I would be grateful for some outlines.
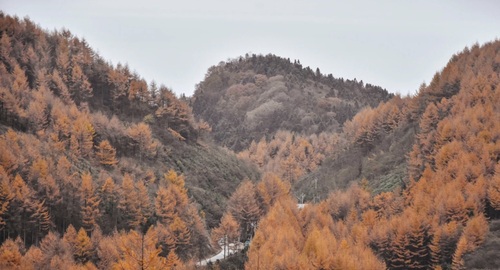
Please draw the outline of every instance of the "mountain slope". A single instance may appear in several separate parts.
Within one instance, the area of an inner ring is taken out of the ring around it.
[[[485,76],[489,78],[496,78],[498,67],[495,58],[495,42],[480,49],[477,45],[452,57],[447,66],[440,72],[436,74],[428,86],[422,85],[417,96],[404,98],[396,97],[380,105],[376,108],[363,111],[345,124],[341,142],[348,142],[336,148],[344,149],[325,159],[321,167],[313,173],[307,176],[296,185],[296,192],[300,194],[305,193],[309,199],[315,196],[325,197],[329,190],[347,187],[351,181],[359,181],[364,178],[368,180],[372,189],[378,193],[408,184],[411,178],[418,180],[427,163],[423,161],[413,161],[408,164],[408,157],[422,159],[422,150],[428,156],[433,152],[428,149],[428,144],[436,139],[423,138],[421,133],[428,133],[433,128],[437,127],[437,122],[448,114],[450,100],[470,81]],[[425,118],[433,116],[430,121]],[[430,135],[434,136],[435,131]]]
[[[382,88],[354,80],[353,81],[333,78],[331,74],[327,76],[323,75],[317,68],[316,73],[308,67],[303,68],[299,61],[293,63],[288,59],[281,58],[274,55],[248,55],[237,59],[222,63],[209,69],[203,81],[198,85],[191,102],[195,116],[208,122],[211,126],[215,142],[236,151],[247,149],[252,141],[258,142],[263,137],[270,139],[279,129],[307,135],[339,131],[345,121],[351,118],[362,108],[366,106],[377,106],[379,102],[389,99],[391,95]]]
[[[0,220],[1,242],[20,237],[19,243],[28,248],[34,244],[63,241],[55,235],[72,234],[76,227],[89,235],[99,235],[111,241],[142,241],[155,234],[153,248],[160,248],[162,258],[151,257],[161,262],[174,253],[182,260],[202,258],[212,249],[206,228],[217,225],[228,197],[242,180],[259,178],[255,168],[238,160],[234,154],[204,141],[206,128],[195,121],[188,106],[165,87],[147,83],[137,74],[124,65],[113,66],[95,53],[85,41],[73,36],[68,30],[49,32],[45,31],[28,19],[23,20],[0,13]],[[98,262],[95,254],[87,257],[84,262]],[[74,263],[70,256],[62,258],[60,262]],[[124,230],[121,235],[110,235],[117,230]],[[117,258],[106,258],[108,263],[116,262]],[[93,248],[97,250],[98,240]]]
[[[345,124],[342,136],[346,138],[343,150],[322,165],[323,170],[329,162],[341,169],[347,166],[358,170],[351,177],[366,177],[367,181],[352,184],[345,190],[336,190],[316,203],[310,203],[302,209],[297,209],[297,201],[291,198],[278,201],[261,220],[249,249],[246,269],[288,267],[299,265],[304,269],[329,268],[380,269],[452,269],[477,268],[498,269],[497,250],[498,220],[500,213],[500,40],[480,45],[476,44],[454,56],[443,70],[436,75],[428,86],[423,86],[415,97],[401,99],[397,97],[375,108],[362,111]],[[402,189],[381,186],[376,177],[388,176],[386,169],[391,174],[405,176]],[[317,180],[320,190],[336,184],[343,172],[323,171],[323,178]],[[386,162],[402,152],[408,153],[406,164]],[[374,195],[371,191],[381,192]],[[356,157],[362,159],[356,163]],[[395,149],[402,146],[406,149]]]

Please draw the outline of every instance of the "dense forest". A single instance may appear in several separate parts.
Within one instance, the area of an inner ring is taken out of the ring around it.
[[[227,199],[243,179],[257,179],[259,175],[255,168],[238,160],[235,154],[208,143],[203,139],[211,129],[206,123],[195,121],[187,104],[178,98],[165,86],[146,82],[124,64],[113,65],[95,53],[85,41],[74,36],[67,30],[46,32],[28,19],[22,19],[0,14],[0,240],[3,244],[0,253],[0,268],[19,266],[23,269],[36,268],[68,269],[72,267],[79,267],[108,269],[114,267],[135,269],[135,265],[151,264],[162,268],[180,260],[186,262],[203,258],[214,250],[207,229],[216,226],[225,209]]]
[[[351,119],[346,120],[340,132],[324,131],[318,134],[309,134],[307,130],[278,130],[271,138],[261,137],[239,153],[240,157],[254,162],[264,173],[274,172],[288,185],[292,185],[292,193],[283,196],[277,191],[273,197],[274,205],[261,210],[262,215],[247,255],[246,269],[427,269],[498,268],[494,254],[498,247],[497,232],[488,233],[489,223],[495,224],[500,212],[498,204],[499,146],[499,124],[500,41],[481,45],[476,44],[453,56],[444,69],[436,74],[429,85],[423,84],[415,96],[404,97],[396,96],[373,107],[365,107]],[[297,202],[310,202],[302,209],[297,209]],[[489,237],[484,248],[475,251]]]
[[[500,42],[496,41],[482,46],[475,45],[454,56],[443,70],[435,75],[429,86],[423,85],[415,97],[401,99],[397,97],[372,109],[366,109],[344,125],[345,151],[356,149],[365,154],[374,154],[368,158],[382,159],[391,153],[380,152],[380,145],[389,138],[396,146],[398,141],[390,134],[411,128],[415,133],[406,164],[406,177],[402,179],[403,187],[378,193],[371,189],[369,177],[349,187],[344,191],[334,191],[319,203],[306,206],[303,210],[298,210],[292,197],[278,202],[260,222],[248,254],[249,258],[245,269],[271,269],[292,268],[299,264],[302,269],[461,269],[465,266],[464,255],[473,251],[483,244],[488,234],[488,222],[499,218],[500,208],[498,204],[500,160],[499,144],[500,132],[499,123]],[[499,265],[487,265],[492,262],[475,258],[468,268],[497,268]],[[481,253],[473,253],[478,258],[488,253],[486,249]],[[346,156],[340,152],[333,159],[341,159]]]
[[[474,45],[453,56],[447,65],[413,96],[402,97],[361,81],[338,79],[276,55],[246,55],[211,67],[197,87],[193,97],[178,97],[167,87],[146,81],[124,64],[112,64],[95,52],[85,40],[74,36],[67,30],[46,31],[28,19],[21,19],[0,13],[0,269],[470,269],[500,268],[497,257],[500,225],[500,41]],[[220,251],[224,251],[224,259],[206,265],[198,263]],[[226,251],[236,246],[241,249],[226,258]]]

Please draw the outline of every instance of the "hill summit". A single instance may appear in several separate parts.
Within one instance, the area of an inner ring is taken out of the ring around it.
[[[309,67],[303,67],[298,60],[293,62],[288,59],[269,54],[265,55],[247,55],[210,67],[204,80],[198,84],[191,102],[195,116],[206,121],[211,125],[214,139],[218,143],[236,151],[240,151],[249,147],[252,141],[258,141],[265,136],[269,140],[279,129],[308,135],[339,131],[345,121],[350,119],[361,109],[367,106],[376,107],[381,101],[385,101],[392,97],[385,89],[360,81],[335,78],[331,75],[323,75],[318,68],[314,71]]]

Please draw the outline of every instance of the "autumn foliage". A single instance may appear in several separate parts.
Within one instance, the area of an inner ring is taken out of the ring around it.
[[[499,151],[498,143],[500,129],[498,125],[499,99],[499,41],[480,46],[476,45],[454,57],[443,71],[437,74],[429,86],[423,86],[415,97],[401,99],[396,97],[374,109],[365,109],[344,125],[344,134],[347,144],[337,146],[360,148],[368,153],[386,136],[398,129],[417,121],[418,127],[415,142],[408,156],[408,175],[405,189],[377,194],[369,194],[369,185],[359,186],[355,184],[345,191],[334,192],[325,201],[298,210],[295,201],[289,198],[273,205],[267,214],[261,219],[249,250],[246,269],[283,269],[287,268],[320,269],[462,269],[464,265],[464,255],[475,250],[484,243],[488,230],[488,218],[498,218],[498,191]]]
[[[177,139],[170,131],[176,132],[186,140],[182,144],[194,144],[197,139],[197,127],[185,102],[181,101],[165,86],[148,85],[144,80],[121,64],[115,66],[107,62],[91,49],[85,40],[75,37],[67,30],[47,32],[27,19],[8,16],[0,12],[0,256],[0,269],[140,269],[182,268],[185,262],[203,257],[213,249],[198,206],[188,194],[183,175],[177,172],[171,161],[165,162],[173,146],[167,145]],[[157,163],[156,158],[164,159]]]
[[[327,76],[274,56],[248,56],[212,67],[191,102],[205,121],[196,122],[187,103],[179,99],[164,85],[149,84],[125,65],[107,63],[82,40],[65,30],[47,33],[27,19],[21,19],[0,14],[0,269],[191,269],[197,267],[193,262],[209,256],[219,244],[226,251],[240,242],[247,243],[247,260],[238,267],[248,269],[463,269],[465,255],[475,251],[487,240],[489,220],[500,218],[500,41],[475,45],[452,57],[448,65],[414,96],[387,98],[387,92],[377,87]],[[340,160],[349,152],[358,153],[363,159],[356,171],[348,188],[327,193],[336,183],[332,172],[322,194],[299,206],[294,193],[331,160]],[[399,179],[383,189],[372,190],[373,180],[385,169],[381,166],[365,176],[363,166],[385,163],[386,153],[373,153],[383,143],[391,153],[397,147],[384,140],[408,133],[404,162],[390,165],[399,168]],[[300,78],[308,79],[304,91],[328,86],[323,102],[311,98],[311,111],[288,115],[305,129],[279,126],[280,110],[290,109],[281,101],[302,96],[293,84]],[[211,148],[197,139],[200,132],[206,137],[213,128],[216,141],[242,151],[237,156],[256,165],[262,173],[258,182],[252,170],[234,173],[231,168],[240,166],[236,156],[225,150]],[[377,105],[360,98],[362,89],[370,89],[376,101],[387,100]],[[233,132],[245,139],[240,142],[232,136],[226,140],[220,132]],[[239,111],[222,115],[221,107],[229,105]],[[223,173],[215,175],[205,164],[211,164]],[[206,201],[217,201],[216,210],[205,206]],[[334,113],[336,105],[346,109],[341,116]],[[269,130],[256,129],[264,119]],[[232,156],[231,162],[221,162],[222,157]],[[227,75],[226,70],[236,71],[237,76]],[[222,117],[225,121],[217,124],[216,117]],[[272,129],[272,137],[262,135]],[[246,126],[231,126],[240,121]],[[285,78],[282,71],[293,72]],[[210,234],[205,225],[209,220]]]

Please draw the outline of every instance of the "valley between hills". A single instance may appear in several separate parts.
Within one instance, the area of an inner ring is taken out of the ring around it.
[[[146,81],[127,64],[111,64],[84,40],[65,30],[47,31],[33,21],[0,13],[0,269],[490,269],[499,268],[500,169],[500,40],[471,45],[451,57],[427,84],[422,84],[415,95],[400,96],[363,80],[338,78],[281,56],[248,54],[211,66],[191,97],[179,96],[166,86]],[[206,259],[221,252],[223,257],[206,264]]]

